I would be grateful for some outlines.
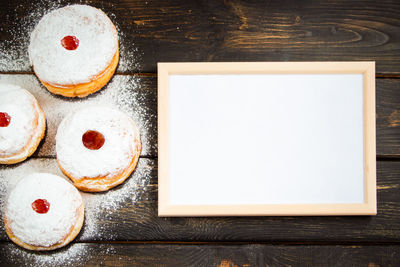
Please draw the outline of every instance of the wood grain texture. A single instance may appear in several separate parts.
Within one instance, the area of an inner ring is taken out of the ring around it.
[[[0,74],[0,83],[9,83],[21,86],[31,92],[39,102],[46,115],[47,127],[45,137],[38,149],[32,157],[56,157],[55,144],[55,138],[59,124],[65,116],[89,105],[104,105],[113,107],[121,110],[131,117],[135,122],[141,134],[142,148],[141,155],[147,157],[155,157],[157,154],[157,91],[156,78],[152,77],[144,77],[125,75],[115,75],[109,83],[100,91],[85,98],[79,99],[72,99],[51,94],[38,80],[33,74],[13,75]]]
[[[254,244],[244,245],[202,245],[148,244],[105,244],[79,243],[52,253],[34,253],[17,248],[13,243],[0,243],[0,266],[63,266],[67,265],[76,266],[184,266],[193,267],[204,266],[227,267],[273,266],[367,266],[371,267],[380,266],[398,266],[400,262],[400,246],[311,246],[303,245],[291,246]]]
[[[400,79],[377,79],[376,84],[376,125],[377,129],[376,133],[377,145],[377,154],[380,155],[390,157],[399,157],[400,153]]]
[[[34,253],[23,250],[7,240],[2,223],[0,230],[0,266],[81,266],[85,265],[102,266],[349,266],[399,266],[399,245],[400,237],[400,161],[400,79],[377,79],[377,158],[395,158],[378,162],[378,215],[358,217],[261,217],[157,218],[157,175],[156,76],[156,63],[170,61],[311,61],[376,60],[377,77],[400,77],[400,2],[396,0],[355,0],[301,1],[283,0],[257,1],[225,0],[211,1],[161,0],[148,1],[136,0],[61,0],[57,1],[37,0],[2,1],[0,18],[0,73],[27,73],[18,76],[0,75],[0,80],[25,85],[38,94],[48,112],[48,131],[46,137],[32,159],[11,167],[0,166],[0,207],[3,215],[5,199],[16,178],[32,171],[45,171],[61,175],[54,158],[54,138],[56,127],[65,114],[83,105],[109,102],[125,110],[146,130],[142,132],[143,152],[136,171],[124,184],[106,193],[84,195],[86,206],[85,224],[75,243],[61,250],[47,253]],[[82,102],[51,96],[33,77],[27,53],[30,31],[47,11],[69,4],[83,2],[105,10],[119,29],[121,59],[116,73],[123,74],[141,73],[141,77],[116,75],[104,91],[87,98]],[[215,242],[238,241],[244,244],[120,244],[110,242],[127,241],[200,241]],[[248,242],[282,242],[282,245],[246,244]],[[119,95],[117,87],[123,88],[120,93],[134,97],[125,102]],[[295,243],[308,243],[321,242],[326,245],[289,245]],[[349,241],[356,246],[331,245]],[[151,77],[144,77],[143,73],[153,73]]]
[[[71,99],[55,96],[51,94],[40,84],[35,76],[31,74],[0,74],[0,82],[6,82],[19,85],[26,88],[36,97],[46,113],[47,119],[47,130],[44,142],[39,147],[33,156],[36,157],[55,157],[55,136],[58,125],[65,116],[73,111],[88,105],[104,104],[114,106],[124,111],[132,117],[140,128],[142,141],[142,156],[155,158],[157,155],[157,78],[145,76],[115,75],[107,86],[97,93],[84,99]],[[400,157],[400,79],[378,79],[376,81],[376,99],[377,157]]]
[[[157,161],[150,159],[140,159],[139,164],[132,177],[119,187],[105,193],[97,194],[83,193],[86,209],[86,218],[81,233],[78,237],[77,241],[128,241],[225,241],[258,242],[321,242],[400,242],[400,193],[400,162],[384,161],[378,162],[377,184],[378,200],[378,216],[294,217],[249,217],[161,218],[157,216]],[[61,175],[54,159],[31,159],[14,167],[0,167],[0,181],[2,181],[2,191],[0,195],[0,206],[4,208],[4,204],[7,193],[12,187],[16,180],[25,174],[34,171],[45,171]],[[0,241],[7,240],[2,224],[0,230]],[[113,203],[110,207],[108,201]]]
[[[373,1],[375,0],[351,1],[294,1],[290,0],[250,1],[235,0],[203,1],[168,0],[146,1],[135,0],[129,1],[101,1],[93,0],[88,3],[104,10],[119,28],[121,48],[121,62],[117,72],[156,72],[156,62],[179,61],[306,61],[373,60],[377,61],[377,75],[400,75],[400,16],[400,3],[396,0]],[[3,4],[0,12],[0,16],[6,19],[1,21],[0,48],[2,57],[15,63],[10,65],[2,61],[0,71],[31,71],[26,51],[29,40],[29,33],[40,18],[47,10],[70,3],[82,2],[77,0],[69,1],[61,0],[59,4],[50,4],[42,0],[34,0],[27,6],[24,0],[16,0]]]

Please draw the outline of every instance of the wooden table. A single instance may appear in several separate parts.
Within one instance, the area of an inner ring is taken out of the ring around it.
[[[372,0],[358,1],[289,1],[194,1],[176,0],[114,1],[90,1],[91,5],[101,8],[108,14],[117,26],[120,34],[121,60],[116,74],[104,92],[118,92],[119,88],[125,88],[124,94],[131,93],[130,106],[124,106],[142,126],[143,149],[138,167],[128,182],[108,193],[91,196],[85,195],[85,199],[103,198],[105,206],[95,208],[96,200],[88,207],[85,224],[80,234],[72,244],[63,249],[46,253],[34,253],[21,249],[8,240],[2,224],[0,228],[0,266],[40,265],[59,266],[71,265],[142,266],[331,266],[400,266],[400,4],[398,0],[376,1]],[[376,60],[377,163],[378,215],[353,217],[223,217],[201,218],[158,218],[157,213],[157,93],[156,63],[168,61],[341,61],[346,60]],[[38,82],[29,65],[27,50],[29,33],[43,14],[52,8],[79,1],[61,1],[60,5],[40,0],[26,1],[3,1],[0,11],[0,80],[28,86],[47,109],[54,108],[53,115],[48,115],[48,131],[45,139],[34,156],[21,165],[0,167],[0,181],[20,175],[25,171],[38,170],[59,173],[55,163],[54,136],[57,125],[69,106],[78,107],[82,102],[51,96]],[[5,196],[10,189],[2,181],[0,191],[0,203],[4,204]],[[101,92],[83,101],[95,102],[106,94]],[[116,95],[113,99],[119,105],[125,104]]]

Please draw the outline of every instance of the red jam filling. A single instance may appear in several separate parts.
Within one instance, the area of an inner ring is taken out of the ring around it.
[[[43,199],[36,199],[32,204],[32,209],[38,213],[42,214],[47,213],[50,207],[50,203],[47,200]]]
[[[66,49],[69,50],[74,50],[78,48],[79,44],[79,39],[74,36],[65,36],[61,41],[62,46]]]
[[[6,127],[10,124],[11,118],[8,114],[4,112],[0,112],[0,127]]]
[[[85,147],[92,150],[96,150],[100,149],[103,145],[105,141],[105,140],[104,136],[100,133],[96,131],[88,130],[82,137],[82,141]]]

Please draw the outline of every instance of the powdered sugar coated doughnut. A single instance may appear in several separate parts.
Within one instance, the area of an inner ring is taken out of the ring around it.
[[[67,116],[60,124],[56,136],[56,145],[57,159],[60,167],[66,175],[71,178],[79,189],[87,191],[103,191],[115,186],[123,182],[133,170],[137,162],[140,152],[140,135],[132,119],[120,111],[108,107],[100,106],[94,107],[87,107]],[[103,142],[99,148],[93,149],[88,149],[83,142],[83,135],[89,131],[94,131],[101,134],[104,138]]]
[[[71,5],[53,11],[43,17],[35,28],[31,35],[29,49],[29,56],[35,72],[41,81],[57,86],[86,83],[91,81],[97,75],[106,69],[110,64],[118,48],[118,35],[114,25],[104,12],[91,6],[83,5]],[[67,36],[75,36],[79,41],[79,46],[74,50],[69,50],[63,47],[61,40]]]
[[[18,245],[25,244],[29,246],[47,248],[64,242],[71,233],[76,225],[83,208],[83,203],[82,198],[77,189],[64,179],[58,176],[46,173],[34,173],[23,178],[18,182],[16,186],[11,192],[8,199],[5,215],[5,221],[7,233]],[[34,210],[33,203],[38,199],[47,201],[49,205],[47,213],[40,213]],[[78,233],[82,225],[79,226]]]
[[[0,84],[0,112],[6,113],[10,118],[10,124],[6,127],[0,127],[0,163],[14,163],[22,161],[33,153],[37,147],[44,134],[45,128],[45,117],[36,99],[26,90],[18,86],[9,84]]]

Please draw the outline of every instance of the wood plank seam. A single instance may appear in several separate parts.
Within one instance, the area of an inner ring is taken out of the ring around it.
[[[157,73],[155,72],[115,72],[114,76],[115,75],[120,75],[133,76],[152,77],[157,77]],[[1,74],[10,75],[14,75],[23,74],[34,75],[36,74],[32,71],[2,71],[4,72],[0,72],[0,76]],[[379,79],[400,79],[400,74],[376,74],[376,78]]]
[[[400,246],[400,242],[380,242],[372,241],[368,242],[364,241],[360,242],[354,241],[343,241],[339,242],[329,241],[325,242],[321,241],[306,242],[296,241],[267,241],[263,242],[245,241],[74,241],[74,243],[79,244],[107,244],[122,245],[126,244],[139,245],[173,245],[178,246],[185,245],[202,246],[217,245],[226,246],[249,245],[263,245],[286,246],[351,246]],[[10,244],[14,242],[10,241],[0,241],[0,245],[3,244]]]

